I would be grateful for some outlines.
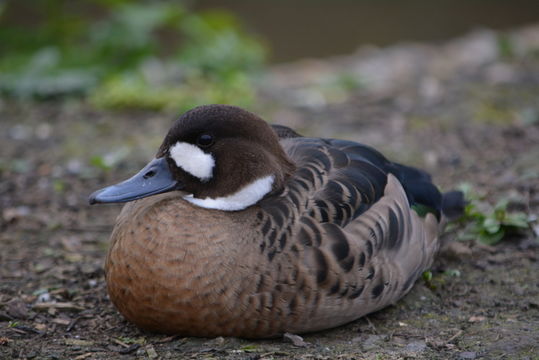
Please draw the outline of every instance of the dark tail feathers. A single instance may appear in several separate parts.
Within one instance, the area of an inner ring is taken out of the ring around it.
[[[463,192],[455,190],[444,193],[442,196],[442,211],[444,215],[449,219],[447,220],[452,220],[456,219],[464,214],[466,203]]]
[[[389,167],[389,171],[397,177],[403,186],[411,206],[419,204],[427,207],[433,210],[439,219],[442,214],[450,220],[456,219],[464,213],[465,202],[463,193],[459,191],[450,191],[442,194],[432,182],[431,177],[428,173],[422,170],[400,164],[392,163]]]

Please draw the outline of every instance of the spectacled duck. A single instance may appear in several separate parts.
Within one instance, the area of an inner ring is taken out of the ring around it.
[[[456,216],[462,209],[462,194],[457,192],[441,194],[425,171],[391,162],[373,148],[352,141],[303,137],[287,127],[277,125],[271,126],[254,114],[235,106],[209,105],[189,110],[173,124],[153,160],[132,178],[97,191],[90,196],[90,204],[127,202],[117,219],[105,264],[107,288],[112,302],[127,319],[141,328],[158,332],[191,336],[233,336],[249,338],[275,337],[285,333],[306,333],[339,326],[394,303],[409,291],[418,277],[431,265],[440,245],[439,230],[447,215]]]

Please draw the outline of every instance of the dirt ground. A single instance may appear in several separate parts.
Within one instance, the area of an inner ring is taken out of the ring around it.
[[[527,232],[507,238],[496,246],[485,246],[475,241],[457,242],[454,232],[444,236],[448,245],[435,262],[430,283],[419,280],[411,292],[395,305],[337,329],[302,336],[304,343],[283,339],[257,341],[229,338],[204,339],[162,336],[144,332],[127,323],[112,306],[106,294],[102,267],[109,235],[120,206],[87,206],[87,196],[94,190],[130,175],[151,159],[175,114],[97,111],[75,99],[58,103],[0,103],[0,359],[130,359],[134,358],[283,359],[539,359],[539,228],[536,220]],[[251,108],[270,121],[291,126],[308,135],[347,138],[373,145],[393,159],[426,168],[444,190],[466,181],[492,203],[510,196],[512,209],[526,212],[532,219],[539,214],[539,26],[502,34],[483,31],[440,45],[408,44],[382,49],[363,49],[350,56],[324,60],[314,60],[279,66],[260,79],[260,103]]]

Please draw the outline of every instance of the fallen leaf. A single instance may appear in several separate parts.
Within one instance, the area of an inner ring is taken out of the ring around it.
[[[239,349],[241,350],[248,353],[251,352],[257,352],[259,351],[257,346],[255,345],[246,345],[248,346],[244,346],[241,348]]]
[[[441,251],[442,255],[448,257],[455,259],[459,259],[465,257],[472,256],[472,250],[469,246],[462,242],[456,241],[452,241],[447,244]]]
[[[52,319],[52,322],[56,324],[68,326],[71,320],[70,319],[60,318],[54,318],[56,319]]]
[[[204,342],[204,345],[208,347],[218,347],[223,345],[225,341],[225,339],[224,338],[220,336],[212,339],[208,341]]]
[[[68,253],[64,254],[64,259],[69,262],[72,263],[80,263],[83,259],[83,258],[82,254],[78,253]]]
[[[468,322],[472,323],[477,322],[481,322],[486,320],[486,317],[482,316],[471,316],[468,320]]]
[[[39,324],[35,324],[34,328],[40,331],[45,331],[47,329],[47,325],[45,324],[37,323]]]
[[[179,336],[177,335],[174,335],[163,338],[155,342],[162,344],[160,343],[165,343],[173,341],[179,338]],[[224,338],[221,337],[223,340],[224,343]]]
[[[89,352],[89,353],[82,354],[74,358],[76,360],[82,360],[87,358],[95,354],[93,352]]]
[[[65,236],[60,238],[60,240],[63,247],[67,252],[72,253],[76,253],[81,251],[82,246],[82,242],[80,237],[76,236]]]
[[[152,345],[149,345],[145,347],[147,354],[150,359],[154,359],[158,357],[158,355],[157,353]]]
[[[94,345],[94,342],[89,340],[76,339],[72,338],[68,338],[64,340],[66,345],[80,346],[89,346]]]
[[[435,339],[427,338],[426,341],[429,346],[435,349],[440,349],[446,345],[446,342],[440,339]]]
[[[294,346],[299,347],[306,347],[310,344],[306,343],[303,338],[297,335],[289,333],[285,333],[283,336],[285,340],[287,340],[291,342]]]

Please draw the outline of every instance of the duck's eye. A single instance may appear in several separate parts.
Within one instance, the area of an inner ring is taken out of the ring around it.
[[[204,147],[208,147],[212,145],[214,141],[214,139],[212,135],[208,134],[202,134],[198,136],[197,141],[197,145],[204,148]]]

